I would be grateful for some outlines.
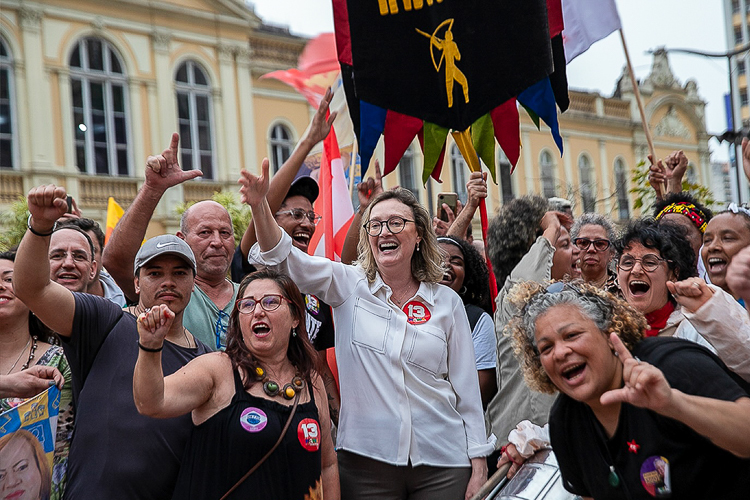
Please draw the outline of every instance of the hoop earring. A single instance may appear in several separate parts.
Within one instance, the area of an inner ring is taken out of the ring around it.
[[[466,286],[462,286],[462,287],[459,291],[459,295],[463,295],[466,294],[467,290],[467,288]]]

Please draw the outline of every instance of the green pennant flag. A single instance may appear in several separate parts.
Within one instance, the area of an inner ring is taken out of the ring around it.
[[[436,166],[440,158],[441,152],[446,141],[449,129],[426,121],[425,120],[423,129],[424,141],[424,164],[422,176],[423,184],[426,184],[429,178]]]
[[[495,146],[494,125],[489,113],[480,118],[471,125],[471,133],[472,143],[477,153],[487,167],[492,177],[493,182],[497,184],[496,176],[495,155]]]
[[[536,126],[539,131],[540,129],[540,119],[538,115],[532,110],[526,106],[521,103],[521,105],[526,111],[529,116]]]

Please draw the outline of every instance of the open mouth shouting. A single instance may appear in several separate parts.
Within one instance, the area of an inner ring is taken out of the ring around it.
[[[267,336],[270,332],[270,326],[265,322],[260,321],[252,325],[251,329],[254,335],[259,338],[263,338]]]
[[[582,379],[584,371],[587,366],[585,362],[581,362],[568,366],[561,370],[561,374],[562,378],[572,385],[579,383]]]
[[[308,231],[302,229],[292,232],[291,236],[295,246],[300,249],[306,251],[308,247],[312,234]]]
[[[709,257],[707,264],[707,271],[712,275],[723,275],[726,271],[728,260],[722,257]]]
[[[650,283],[640,280],[633,280],[629,282],[628,287],[630,293],[633,297],[637,297],[645,295],[649,291],[651,287]]]

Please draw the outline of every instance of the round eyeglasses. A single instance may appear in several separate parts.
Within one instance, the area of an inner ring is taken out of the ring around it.
[[[388,230],[393,234],[397,234],[403,231],[407,223],[410,222],[414,223],[416,221],[397,216],[392,216],[387,221],[371,220],[363,225],[367,233],[371,236],[379,236],[381,233],[384,226],[387,226]]]
[[[640,263],[643,270],[648,272],[652,272],[656,270],[662,262],[667,262],[667,260],[652,254],[648,254],[639,259],[628,255],[623,255],[618,262],[618,267],[624,271],[629,271],[633,269],[636,262]]]
[[[291,303],[287,298],[279,294],[267,294],[257,300],[251,297],[244,298],[236,300],[236,305],[239,312],[245,314],[252,314],[255,310],[256,304],[260,304],[261,308],[265,311],[270,312],[279,308],[284,301]]]
[[[611,242],[606,239],[599,239],[591,240],[587,238],[580,237],[573,240],[574,245],[581,250],[585,251],[593,244],[596,251],[601,252],[605,251],[611,246]]]
[[[295,208],[290,210],[280,211],[274,214],[275,216],[282,215],[289,215],[297,222],[302,222],[305,217],[312,223],[316,225],[323,217],[319,215],[312,211],[306,211],[301,208]]]

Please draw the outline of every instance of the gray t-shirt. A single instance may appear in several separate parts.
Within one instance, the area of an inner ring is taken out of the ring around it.
[[[148,499],[159,500],[171,497],[184,448],[193,426],[190,414],[170,419],[154,419],[139,414],[133,400],[133,371],[138,355],[136,318],[104,298],[82,293],[74,293],[76,307],[71,338],[63,340],[63,346],[71,367],[76,420],[70,451],[65,499]],[[188,349],[165,341],[162,357],[164,375],[172,374],[197,356],[209,351],[200,341],[195,349]]]

